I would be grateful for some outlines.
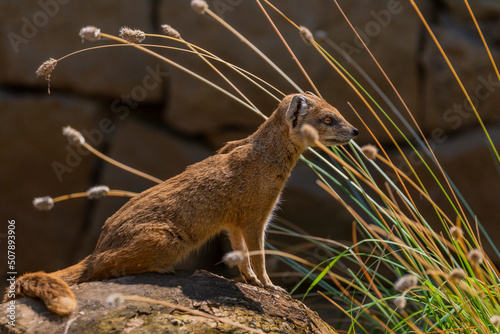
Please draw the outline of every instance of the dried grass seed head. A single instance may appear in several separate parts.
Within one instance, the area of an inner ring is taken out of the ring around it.
[[[394,286],[395,290],[400,291],[404,291],[409,289],[410,288],[418,285],[418,277],[412,274],[408,274],[401,277],[395,282]]]
[[[498,327],[500,326],[500,316],[498,315],[493,315],[490,319],[490,321],[493,326]]]
[[[371,160],[375,160],[377,156],[378,152],[378,148],[374,145],[370,144],[368,144],[361,147],[361,150],[366,157]]]
[[[319,140],[319,135],[317,130],[312,126],[308,124],[304,124],[301,129],[301,132],[304,139],[305,145],[309,146],[313,145],[315,142]]]
[[[236,266],[244,261],[244,254],[240,251],[233,251],[229,252],[224,255],[222,260],[227,266],[232,267]]]
[[[116,308],[123,304],[124,302],[124,295],[120,293],[113,293],[109,295],[108,295],[105,300],[105,305],[109,308]]]
[[[397,296],[393,301],[395,306],[400,309],[404,309],[406,307],[407,303],[406,298],[403,296]]]
[[[467,258],[471,264],[475,265],[479,265],[482,264],[483,260],[484,260],[482,251],[478,249],[473,249],[467,254]]]
[[[456,268],[452,270],[449,275],[450,279],[454,281],[464,279],[466,278],[466,274],[464,270],[460,268]]]
[[[82,145],[82,144],[86,142],[82,134],[78,131],[69,126],[65,126],[67,127],[63,127],[63,132],[62,130],[63,135],[67,137],[68,141],[71,145],[76,146]]]
[[[85,40],[92,41],[96,41],[100,39],[100,33],[101,33],[100,29],[94,26],[87,26],[80,29],[79,35],[82,39],[82,44]]]
[[[32,202],[34,207],[38,210],[43,211],[47,211],[51,210],[54,206],[54,202],[52,198],[50,196],[46,196],[44,197],[40,197],[34,198],[33,202]]]
[[[119,36],[127,41],[127,42],[132,43],[141,43],[145,38],[146,37],[144,32],[140,30],[133,29],[126,27],[122,27],[119,32]]]
[[[168,36],[179,39],[181,38],[180,33],[175,29],[171,26],[167,24],[162,24],[161,27],[164,33]]]
[[[194,11],[199,14],[204,14],[205,12],[208,8],[208,3],[204,0],[192,0],[191,2],[191,6]]]
[[[88,199],[99,199],[103,197],[107,196],[110,190],[108,186],[102,185],[98,185],[100,186],[95,186],[88,189],[86,193]]]
[[[462,238],[463,236],[463,231],[461,227],[453,226],[452,226],[449,231],[451,236],[456,240],[458,240]]]
[[[56,66],[58,61],[57,60],[53,58],[48,58],[50,59],[42,63],[36,71],[37,77],[42,76],[42,75],[48,80],[49,80],[51,72],[55,69]]]
[[[310,30],[307,28],[303,26],[300,26],[300,34],[304,42],[308,44],[313,44],[314,42],[314,37]]]

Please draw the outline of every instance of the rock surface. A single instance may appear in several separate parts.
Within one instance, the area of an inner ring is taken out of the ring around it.
[[[156,333],[248,333],[249,331],[224,322],[211,319],[198,313],[194,314],[156,303],[154,301],[167,302],[250,327],[260,333],[337,333],[335,331],[302,303],[285,293],[268,290],[242,283],[238,283],[204,271],[180,272],[173,275],[147,274],[126,277],[100,282],[82,283],[72,288],[78,302],[78,310],[67,318],[62,318],[52,315],[39,300],[25,298],[16,301],[16,317],[15,328],[6,324],[6,317],[0,318],[0,333],[10,334],[31,333],[77,334],[122,333],[141,334]],[[111,294],[124,296],[123,303],[111,303],[108,301],[118,298],[109,298]],[[128,300],[126,296],[139,296],[150,300]],[[6,310],[7,304],[3,304],[2,309]]]

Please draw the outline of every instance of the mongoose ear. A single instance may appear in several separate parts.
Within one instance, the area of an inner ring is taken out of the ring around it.
[[[296,126],[298,117],[306,113],[308,105],[307,104],[307,98],[302,95],[298,94],[293,97],[286,114],[287,119],[292,121],[293,127],[295,127]]]

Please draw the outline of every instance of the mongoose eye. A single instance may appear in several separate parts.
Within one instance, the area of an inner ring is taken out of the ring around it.
[[[326,117],[323,119],[323,123],[327,125],[334,125],[336,123],[334,119],[331,117]]]

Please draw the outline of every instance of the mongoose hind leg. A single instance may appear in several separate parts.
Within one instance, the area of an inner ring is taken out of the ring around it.
[[[239,269],[242,276],[247,283],[263,287],[262,282],[258,279],[253,270],[251,266],[247,247],[244,240],[243,235],[240,229],[236,228],[232,228],[228,230],[228,234],[230,239],[233,250],[242,252],[244,256],[243,262],[238,264]]]
[[[190,252],[190,248],[172,240],[172,235],[168,233],[158,224],[160,228],[151,228],[145,229],[144,233],[138,233],[132,236],[128,243],[124,243],[121,247],[99,247],[90,257],[90,275],[93,281],[143,273],[147,272],[172,273],[174,265]]]
[[[103,280],[144,273],[148,272],[169,273],[173,271],[173,263],[160,263],[148,252],[135,253],[125,249],[118,250],[110,250],[99,253],[92,254],[90,258],[92,264],[88,273],[89,280]]]

